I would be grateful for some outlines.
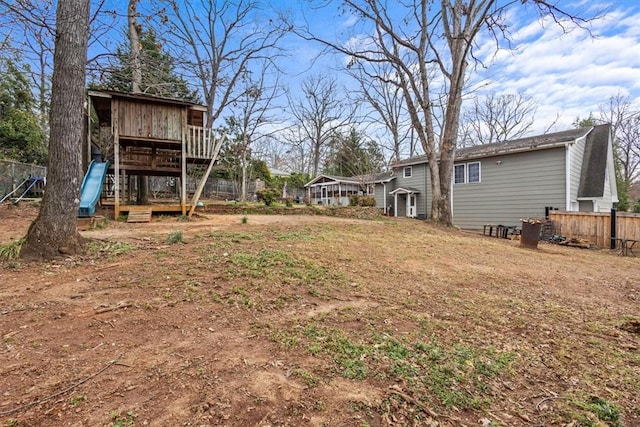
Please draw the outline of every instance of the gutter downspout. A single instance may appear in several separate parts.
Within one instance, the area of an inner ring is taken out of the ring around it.
[[[387,213],[386,196],[386,183],[382,182],[383,188],[383,212],[385,216]]]
[[[566,148],[565,171],[565,210],[570,212],[571,208],[571,195],[570,193],[571,189],[571,178],[570,174],[571,156],[571,143],[567,141]]]

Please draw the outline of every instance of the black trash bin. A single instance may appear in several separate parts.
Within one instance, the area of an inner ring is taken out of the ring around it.
[[[537,249],[538,243],[540,236],[542,226],[542,222],[538,220],[523,220],[522,224],[521,241],[521,247],[532,249]]]

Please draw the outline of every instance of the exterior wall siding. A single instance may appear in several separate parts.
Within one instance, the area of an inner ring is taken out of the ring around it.
[[[536,217],[544,217],[544,210],[546,206],[564,209],[566,199],[565,190],[566,171],[565,166],[566,151],[564,147],[490,157],[481,159],[481,175],[479,183],[453,184],[453,223],[457,226],[468,229],[481,229],[484,224],[519,225],[522,218]],[[456,164],[479,161],[477,160],[455,162]]]
[[[375,184],[374,197],[376,201],[376,207],[383,209],[389,206],[389,198],[388,193],[394,189],[394,181],[391,181],[384,184],[380,183]],[[387,198],[387,202],[385,206],[385,198]]]
[[[571,162],[569,169],[570,184],[569,193],[569,201],[571,205],[566,207],[563,205],[563,209],[578,210],[579,208],[578,199],[578,192],[580,184],[583,160],[584,156],[586,142],[586,138],[584,137],[579,139],[569,147]]]
[[[119,135],[124,136],[178,141],[182,141],[182,116],[181,118],[182,107],[178,106],[129,101],[120,99],[116,101],[119,105],[118,111]]]
[[[396,178],[393,182],[393,188],[387,188],[387,194],[394,189],[410,187],[419,189],[420,193],[416,195],[416,200],[417,214],[418,218],[427,218],[430,211],[430,182],[428,170],[426,163],[412,165],[412,176],[404,178],[404,166],[393,170],[396,174]],[[398,196],[398,216],[406,216],[406,197],[402,196]],[[390,196],[391,203],[393,204],[393,196]]]
[[[611,186],[610,177],[609,173],[605,173],[605,178],[604,191],[603,198],[598,200],[597,205],[597,212],[609,212],[613,206],[612,200],[613,196],[611,190]]]

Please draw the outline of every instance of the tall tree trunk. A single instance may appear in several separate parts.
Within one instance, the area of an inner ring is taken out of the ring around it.
[[[248,147],[247,141],[247,137],[246,132],[243,136],[243,146],[241,164],[242,173],[241,182],[241,192],[240,201],[244,203],[247,199],[247,145]]]
[[[84,94],[86,71],[89,6],[89,0],[60,0],[57,7],[56,20],[56,37],[52,83],[52,92],[50,126],[49,164],[47,184],[39,215],[29,229],[26,242],[21,251],[22,258],[39,259],[50,259],[63,254],[79,252],[82,248],[82,240],[76,228],[76,221],[80,200],[81,172],[81,150],[83,139],[84,104],[85,98]]]
[[[127,12],[128,24],[128,30],[130,46],[130,65],[132,72],[132,93],[142,93],[142,76],[141,53],[141,45],[139,37],[139,28],[136,21],[137,13],[137,0],[129,0]],[[148,192],[149,181],[147,176],[138,175],[137,180],[137,191],[136,198],[137,204],[142,205],[149,203]]]
[[[137,0],[129,0],[127,12],[128,24],[128,31],[130,46],[130,65],[132,72],[132,93],[141,93],[142,80],[141,57],[141,49],[138,26],[136,20],[137,12],[136,8]]]

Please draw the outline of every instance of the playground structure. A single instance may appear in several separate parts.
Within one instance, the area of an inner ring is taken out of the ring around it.
[[[87,201],[93,201],[93,206],[100,198],[100,192],[96,192],[96,188],[101,188],[107,174],[113,175],[114,205],[114,215],[117,219],[123,213],[139,215],[141,212],[150,219],[152,212],[179,212],[183,215],[192,214],[218,154],[222,141],[214,138],[210,129],[206,125],[206,107],[185,101],[140,94],[130,94],[112,91],[89,90],[89,129],[91,129],[91,117],[97,117],[98,132],[88,132],[87,144],[82,156],[87,165],[93,146],[101,147],[102,155],[109,162],[95,161],[88,165],[85,180],[90,179],[91,184],[87,183]],[[179,202],[141,205],[138,201],[132,202],[132,177],[155,176],[174,177],[179,180]],[[199,176],[200,182],[190,202],[187,201],[187,174]],[[91,202],[85,211],[81,205],[82,214],[92,214]],[[112,145],[112,149],[103,149]]]
[[[89,166],[86,174],[83,180],[81,188],[81,197],[78,215],[80,217],[94,217],[96,205],[100,199],[102,188],[108,167],[109,163],[107,162],[97,162],[92,160]]]
[[[0,199],[0,204],[6,201],[11,200],[14,204],[18,204],[22,200],[31,192],[41,195],[43,191],[44,187],[46,183],[46,178],[42,177],[28,177],[22,181],[19,185]],[[12,196],[18,195],[16,194],[21,194],[17,197],[12,198]]]

